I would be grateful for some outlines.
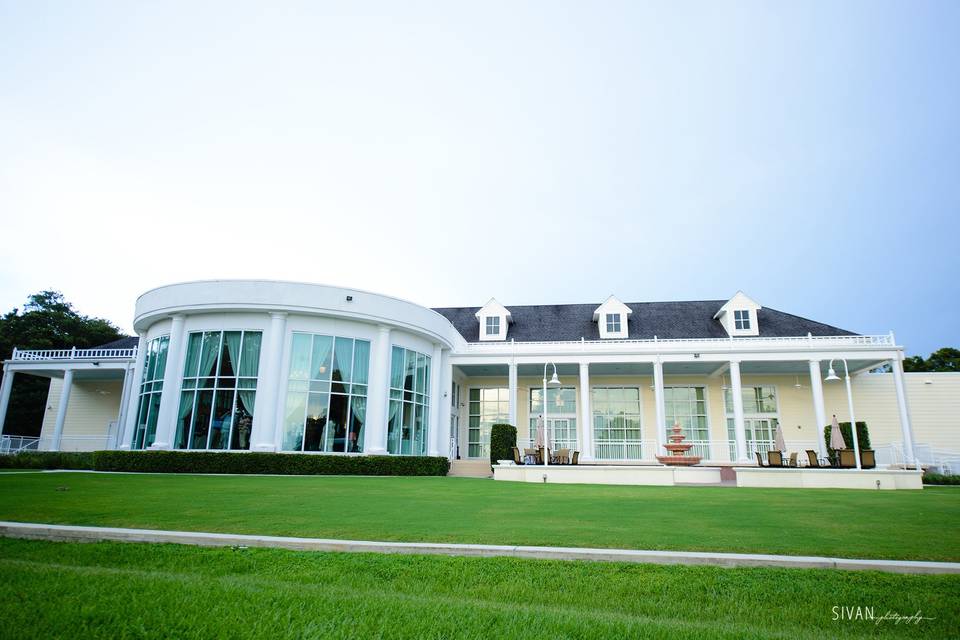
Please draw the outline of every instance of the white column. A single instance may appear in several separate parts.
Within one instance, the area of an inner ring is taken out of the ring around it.
[[[374,455],[382,455],[387,453],[387,428],[390,367],[391,351],[391,327],[381,325],[372,346],[372,356],[369,379],[367,411],[364,429],[364,453]]]
[[[121,389],[121,396],[117,419],[117,427],[115,435],[115,439],[112,444],[112,448],[117,449],[122,443],[122,439],[126,423],[126,418],[128,410],[130,393],[133,386],[133,373],[134,367],[128,364],[124,371],[124,376]]]
[[[185,315],[176,313],[172,318],[163,379],[163,385],[154,440],[149,449],[171,449],[176,419],[179,409],[179,405],[182,367],[181,358],[184,342]]]
[[[4,365],[3,372],[2,385],[0,385],[0,434],[2,434],[5,420],[6,413],[8,408],[15,373]]]
[[[451,457],[451,447],[450,443],[452,435],[450,428],[451,419],[452,367],[450,360],[450,349],[444,349],[442,355],[439,403],[440,401],[438,440],[440,444],[439,455],[446,457]]]
[[[63,383],[59,400],[54,432],[53,436],[53,440],[50,446],[50,451],[59,451],[61,443],[64,426],[74,374],[72,369],[67,369],[64,374]]]
[[[427,453],[431,456],[441,456],[443,451],[440,438],[444,431],[441,427],[440,420],[440,408],[443,401],[441,397],[441,385],[443,358],[443,350],[441,344],[434,344],[431,362],[430,393],[430,410]]]
[[[656,418],[657,423],[655,427],[656,447],[655,454],[660,455],[666,452],[662,448],[666,441],[665,438],[665,407],[664,390],[663,367],[661,362],[658,360],[653,363],[653,369],[655,408]]]
[[[282,438],[280,417],[282,410],[280,395],[284,376],[281,371],[286,329],[287,312],[271,312],[267,341],[261,359],[263,366],[258,377],[257,392],[250,442],[252,451],[267,452],[277,451],[281,448]]]
[[[580,444],[581,452],[581,459],[587,461],[594,459],[593,452],[593,428],[590,401],[591,401],[589,371],[589,363],[580,363],[579,367],[580,403],[581,408],[582,440]]]
[[[747,452],[741,382],[740,367],[740,363],[737,361],[730,361],[731,388],[734,411],[735,433],[738,462],[750,462]]]
[[[117,448],[129,451],[138,416],[140,391],[147,348],[147,339],[145,333],[140,333],[136,360],[134,368],[130,394],[128,400],[124,427]]]
[[[824,436],[824,429],[827,424],[827,419],[824,404],[824,399],[821,375],[820,361],[816,360],[809,360],[809,371],[814,408],[815,420],[816,422],[814,432],[818,457],[825,458],[827,454],[825,449]]]
[[[902,353],[898,353],[898,358],[891,360],[891,365],[894,377],[903,442],[904,462],[906,464],[916,463],[912,427],[909,414],[909,409],[902,368]]]
[[[509,407],[509,423],[515,427],[519,428],[518,422],[518,408],[517,404],[518,398],[518,379],[517,364],[511,361],[508,365],[508,385]]]

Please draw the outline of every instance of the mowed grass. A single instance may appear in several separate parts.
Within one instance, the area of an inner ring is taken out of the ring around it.
[[[0,520],[31,522],[353,539],[742,552],[960,561],[960,492],[952,488],[928,488],[921,491],[890,491],[751,489],[708,487],[641,487],[510,483],[480,479],[429,477],[213,476],[65,473],[0,475]]]
[[[955,638],[960,607],[960,577],[907,575],[817,570],[747,569],[494,559],[317,553],[262,549],[240,550],[116,543],[87,544],[0,540],[0,600],[6,604],[0,636],[15,638],[381,638],[811,638],[838,637]],[[835,620],[834,607],[871,607],[878,618],[888,612],[934,618],[910,625],[864,620]]]

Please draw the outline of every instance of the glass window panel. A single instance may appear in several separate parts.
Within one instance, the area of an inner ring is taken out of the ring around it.
[[[350,407],[350,419],[348,429],[347,452],[355,453],[359,453],[363,451],[363,436],[366,408],[366,398],[354,396],[351,400]]]
[[[184,379],[182,385],[182,389],[191,389],[195,388],[197,383],[196,379]]]
[[[333,384],[333,391],[342,392],[346,392],[347,388],[341,383],[351,381],[353,353],[353,339],[338,338],[335,339],[334,350],[334,354],[332,378]]]
[[[243,341],[238,372],[238,376],[251,377],[256,377],[258,374],[261,342],[262,336],[261,332],[254,332],[248,331],[243,333]]]
[[[196,377],[199,363],[202,341],[202,333],[195,332],[189,334],[184,370],[184,377]]]
[[[230,448],[236,450],[248,450],[250,447],[250,437],[252,432],[253,418],[255,404],[256,392],[251,390],[241,390],[237,392],[235,409],[233,419],[233,426],[230,444]]]
[[[218,388],[236,388],[236,378],[219,378],[217,384]]]
[[[404,385],[404,389],[408,391],[413,391],[415,387],[416,369],[416,353],[408,350],[405,353]]]
[[[224,449],[228,448],[233,415],[233,408],[235,392],[231,390],[217,390],[215,394],[213,415],[208,448],[213,449]]]
[[[395,345],[392,349],[391,366],[391,387],[399,389],[403,388],[404,384],[404,349]]]
[[[155,442],[156,429],[161,397],[161,393],[154,393],[149,396],[149,412],[146,425],[146,431],[144,441],[143,448],[148,448]]]
[[[331,389],[331,383],[327,381],[311,381],[309,384],[309,391],[316,393],[329,393]]]
[[[353,377],[352,379],[354,383],[364,384],[368,384],[370,348],[370,342],[363,340],[356,340],[354,346],[353,371]]]
[[[187,448],[194,409],[195,391],[181,392],[181,399],[178,414],[177,426],[174,444],[174,448],[179,449],[183,449]]]
[[[311,336],[308,334],[294,333],[292,339],[289,379],[304,380],[309,379],[310,373],[311,345]]]
[[[306,428],[304,442],[304,451],[322,451],[325,438],[325,431],[328,426],[328,405],[330,396],[325,393],[310,393],[306,410]]]
[[[191,449],[206,449],[212,411],[213,391],[200,391],[197,395],[197,399],[194,419],[193,430],[191,435],[190,446]]]
[[[199,375],[206,377],[216,376],[217,370],[217,358],[220,350],[221,332],[205,332],[203,336],[201,355],[199,367]]]
[[[399,454],[402,431],[402,403],[398,400],[391,400],[390,404],[388,420],[388,452],[392,454]]]
[[[314,335],[310,368],[310,378],[314,380],[330,380],[333,369],[333,348],[334,340],[332,336],[318,335]]]
[[[346,451],[347,431],[348,407],[349,396],[333,394],[330,397],[329,418],[329,422],[327,430],[327,451],[342,452]]]
[[[220,355],[219,377],[234,377],[236,374],[236,367],[239,361],[241,342],[241,332],[237,331],[228,331],[223,334],[221,357]]]
[[[288,451],[301,451],[303,447],[305,415],[307,400],[307,393],[297,392],[288,392],[285,406],[284,425],[283,450]]]
[[[253,378],[254,379],[238,379],[237,386],[242,389],[255,389],[257,384],[257,379]]]

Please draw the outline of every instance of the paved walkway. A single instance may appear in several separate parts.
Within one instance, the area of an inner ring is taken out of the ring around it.
[[[8,522],[0,520],[0,536],[17,538],[83,542],[106,541],[185,544],[216,547],[221,546],[264,547],[296,550],[493,557],[512,557],[542,559],[667,564],[708,565],[726,567],[762,567],[870,570],[899,573],[934,574],[960,574],[960,563],[853,559],[801,556],[670,551],[461,544],[360,541],[328,539],[191,532]]]

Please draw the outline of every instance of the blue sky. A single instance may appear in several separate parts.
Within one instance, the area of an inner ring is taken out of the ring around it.
[[[627,301],[727,298],[740,288],[762,304],[865,333],[895,332],[910,354],[960,343],[960,2],[729,2],[241,3],[52,3],[0,1],[0,305],[10,309],[39,288],[59,288],[82,310],[130,328],[134,297],[150,287],[174,281],[219,277],[258,277],[323,282],[376,290],[433,306],[480,305],[493,295],[505,305],[601,301],[611,293]]]

